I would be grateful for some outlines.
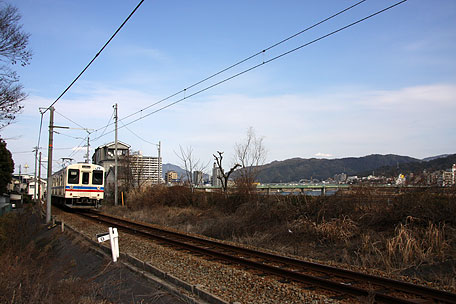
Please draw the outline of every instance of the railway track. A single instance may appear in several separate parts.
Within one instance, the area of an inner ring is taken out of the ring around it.
[[[277,276],[279,280],[299,282],[305,288],[311,289],[320,288],[334,292],[340,298],[352,297],[369,299],[379,303],[456,303],[456,294],[399,281],[309,262],[249,249],[172,231],[160,229],[148,224],[135,222],[121,218],[100,213],[95,211],[80,213],[80,215],[92,220],[116,227],[121,231],[135,234],[158,241],[162,244],[186,250],[196,254],[228,264],[239,265],[260,275],[272,275]]]

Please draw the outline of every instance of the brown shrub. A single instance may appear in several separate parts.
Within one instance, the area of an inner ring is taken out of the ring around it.
[[[445,190],[415,191],[361,187],[331,196],[320,196],[316,197],[301,195],[278,196],[236,192],[227,194],[217,193],[192,192],[183,187],[145,189],[144,192],[131,194],[130,201],[135,197],[144,201],[129,205],[138,215],[150,218],[152,222],[173,227],[185,231],[203,234],[215,238],[231,240],[270,249],[281,250],[316,258],[333,260],[362,266],[394,271],[425,263],[429,265],[449,263],[456,254],[456,196],[454,190]]]
[[[427,228],[418,227],[413,225],[413,218],[409,218],[406,224],[399,223],[396,227],[394,236],[390,238],[386,239],[386,246],[385,263],[388,268],[404,268],[421,264],[422,263],[430,263],[438,261],[444,261],[449,255],[450,244],[446,236],[446,232],[445,225],[436,225],[429,222]]]

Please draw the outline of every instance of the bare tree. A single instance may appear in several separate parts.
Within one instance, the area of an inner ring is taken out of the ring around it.
[[[29,34],[22,31],[22,26],[18,24],[21,18],[16,7],[4,3],[0,1],[0,63],[3,65],[0,65],[0,129],[10,124],[15,119],[15,115],[19,113],[22,109],[21,102],[26,99],[26,95],[23,91],[23,87],[18,83],[19,77],[15,71],[10,68],[7,64],[15,65],[19,62],[23,66],[27,65],[31,57],[31,51],[27,48],[29,40]]]
[[[209,164],[210,163],[204,164],[200,159],[196,159],[193,153],[193,148],[190,146],[185,149],[181,146],[179,146],[179,153],[175,152],[176,156],[180,159],[184,167],[186,174],[187,181],[193,193],[194,189],[195,182],[193,178],[193,172],[198,171],[204,172]]]
[[[131,189],[135,187],[136,182],[133,174],[133,170],[132,157],[129,152],[127,155],[122,156],[119,160],[120,162],[118,168],[118,179],[121,190],[125,192],[129,192]]]
[[[242,166],[241,165],[237,163],[233,165],[229,171],[227,172],[224,171],[222,163],[223,158],[223,154],[224,152],[217,151],[218,155],[213,154],[214,157],[218,168],[220,171],[221,176],[217,176],[217,178],[221,181],[222,185],[223,192],[227,193],[228,186],[228,182],[229,178],[234,171],[238,168]]]
[[[254,127],[249,127],[244,143],[236,143],[235,148],[235,162],[240,164],[241,168],[238,172],[236,183],[239,189],[250,192],[257,177],[259,172],[259,166],[263,165],[266,159],[267,152],[263,144],[263,137],[257,137],[253,128]]]

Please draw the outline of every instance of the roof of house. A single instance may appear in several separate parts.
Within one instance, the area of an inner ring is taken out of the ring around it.
[[[111,142],[109,143],[108,143],[104,145],[98,147],[97,149],[101,149],[106,147],[109,148],[114,148],[115,146],[115,142]],[[123,142],[119,141],[118,140],[118,145],[117,143],[118,148],[124,148],[129,149],[131,146]]]

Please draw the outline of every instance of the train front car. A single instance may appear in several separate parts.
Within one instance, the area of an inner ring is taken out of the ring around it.
[[[91,164],[73,164],[56,173],[54,179],[55,186],[56,191],[53,191],[53,199],[57,200],[57,203],[64,205],[70,208],[88,209],[89,208],[99,208],[104,197],[104,168],[100,166]]]

